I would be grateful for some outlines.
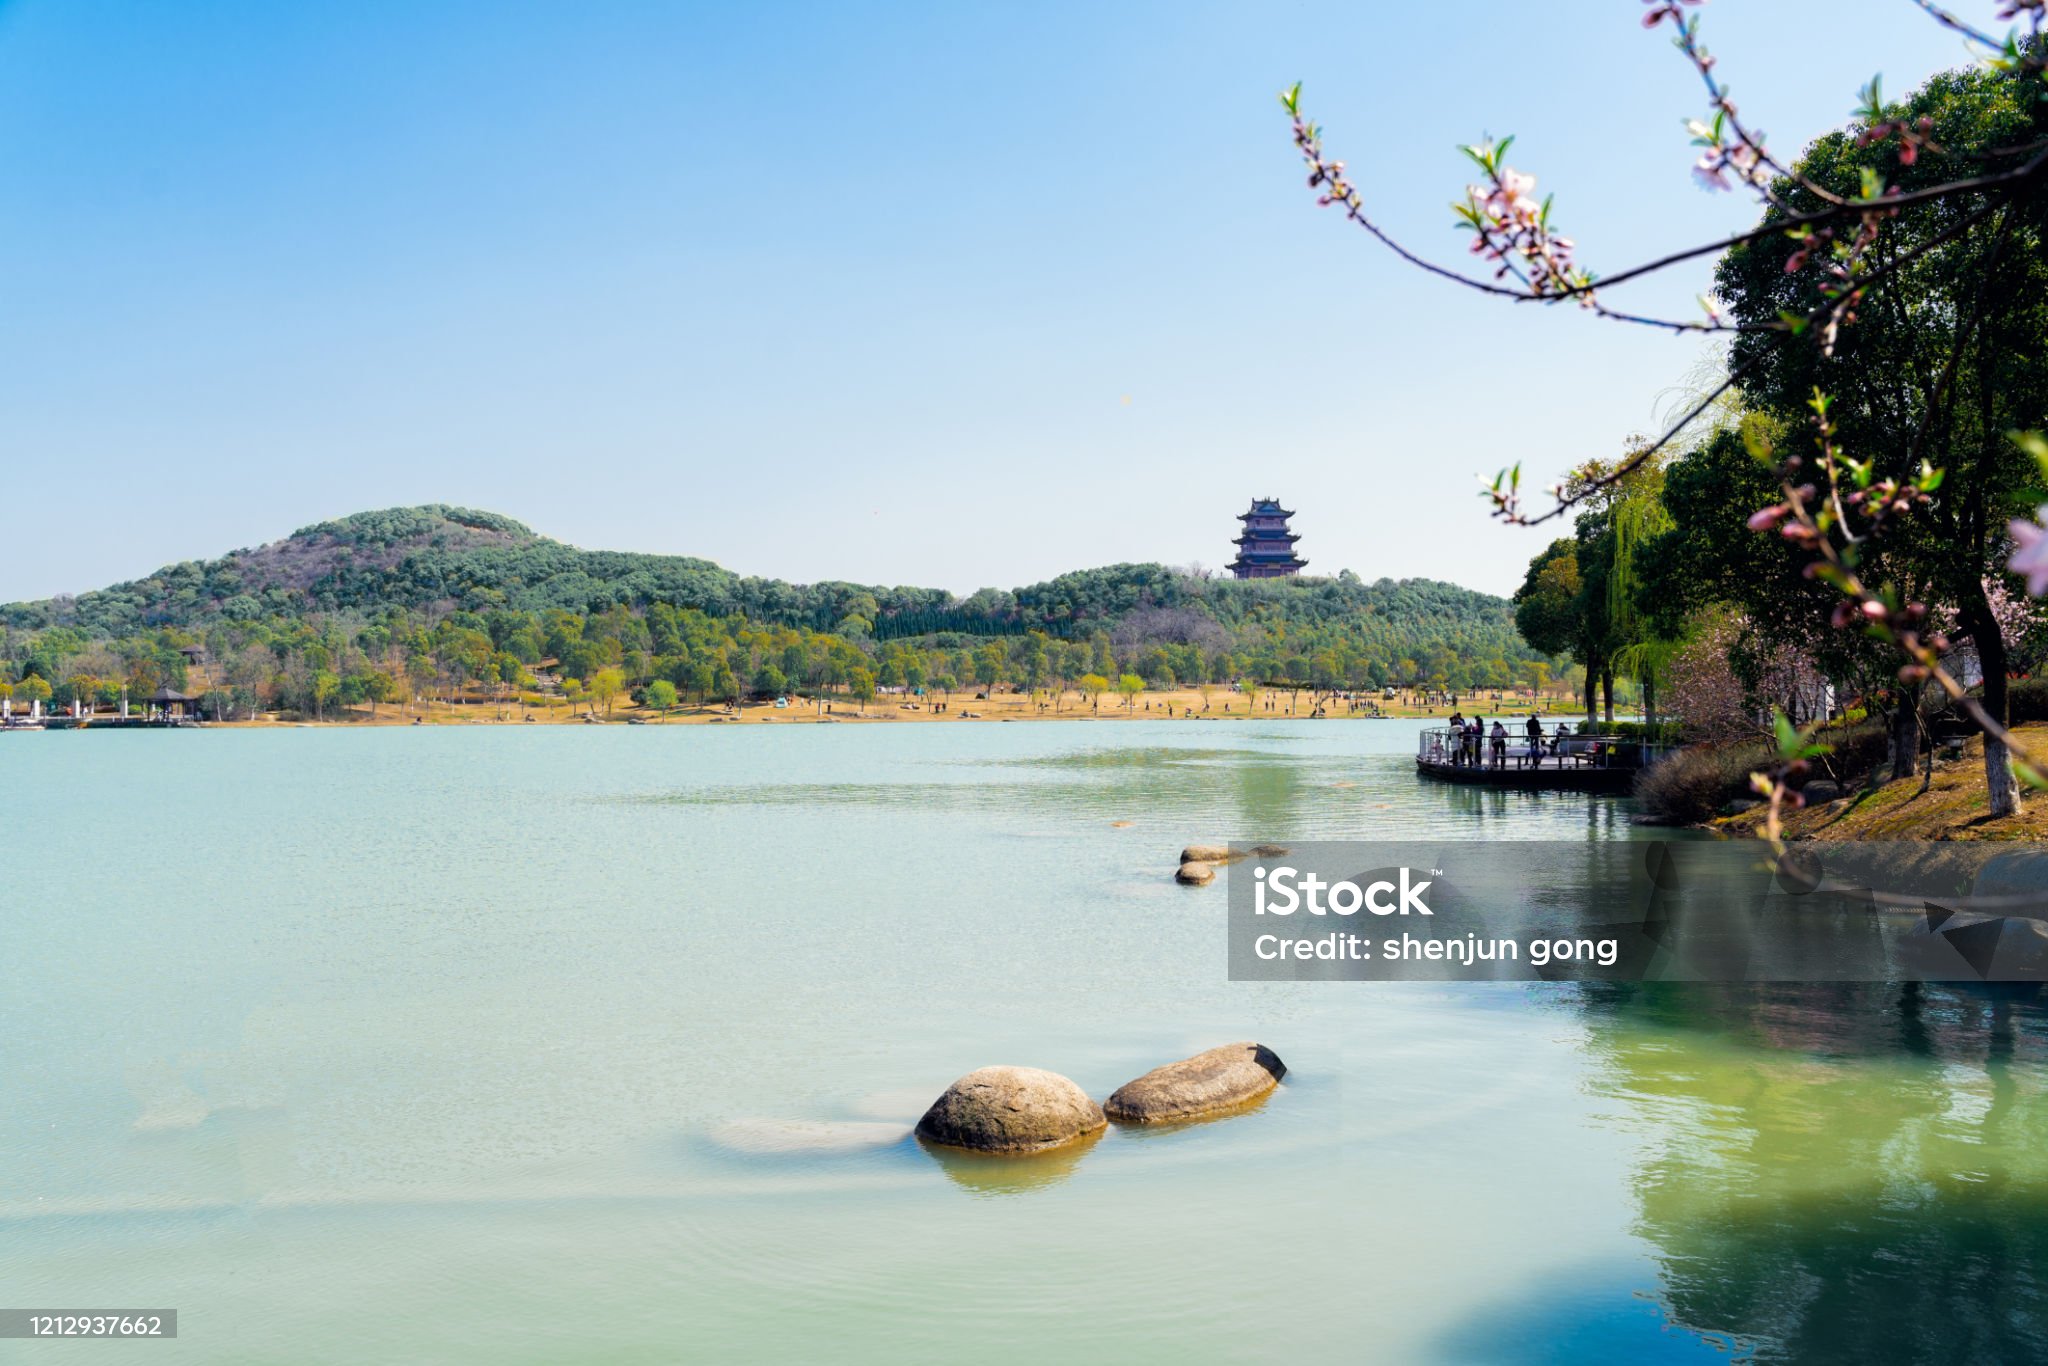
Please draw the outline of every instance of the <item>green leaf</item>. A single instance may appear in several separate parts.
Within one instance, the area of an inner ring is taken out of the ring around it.
[[[2014,431],[2009,433],[2009,438],[2034,460],[2045,476],[2048,476],[2048,437],[2037,431]]]
[[[1751,457],[1764,464],[1773,464],[1775,455],[1773,435],[1768,425],[1753,414],[1743,418],[1738,424],[1738,432],[1745,449]]]

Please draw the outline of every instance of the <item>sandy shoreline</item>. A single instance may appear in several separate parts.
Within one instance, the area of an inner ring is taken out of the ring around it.
[[[1127,707],[1122,699],[1104,695],[1098,707],[1071,690],[1056,702],[1050,694],[999,693],[986,699],[967,692],[930,700],[883,696],[863,707],[848,697],[792,698],[784,708],[763,700],[734,709],[719,705],[680,705],[665,715],[618,698],[609,712],[531,695],[520,701],[471,700],[457,703],[439,700],[407,706],[391,703],[371,709],[361,706],[318,720],[265,714],[254,719],[206,723],[211,726],[246,728],[317,726],[528,724],[847,724],[1110,720],[1351,720],[1447,717],[1453,710],[1503,717],[1526,716],[1532,708],[1545,715],[1570,714],[1576,698],[1511,692],[1459,698],[1458,707],[1376,699],[1377,715],[1362,697],[1357,704],[1324,697],[1317,717],[1318,698],[1309,692],[1261,691],[1256,696],[1224,690],[1179,689],[1142,693]]]

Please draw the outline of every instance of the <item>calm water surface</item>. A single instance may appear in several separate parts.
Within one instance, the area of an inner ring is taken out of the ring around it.
[[[1173,857],[1191,840],[1629,838],[1625,803],[1422,785],[1412,774],[1413,723],[1103,723],[1068,725],[390,729],[0,737],[8,803],[0,1038],[0,1305],[178,1307],[177,1343],[0,1343],[0,1360],[185,1362],[1160,1361],[1842,1360],[2038,1358],[2048,1347],[2048,1022],[2034,1002],[1923,987],[1604,989],[1226,982],[1223,890],[1173,886]],[[998,1061],[1063,1071],[1098,1097],[1158,1063],[1241,1037],[1272,1045],[1293,1071],[1257,1113],[1029,1161],[939,1159],[899,1135],[955,1075]]]

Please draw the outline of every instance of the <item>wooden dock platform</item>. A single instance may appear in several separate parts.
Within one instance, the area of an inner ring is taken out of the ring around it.
[[[1637,775],[1669,753],[1670,747],[1602,737],[1556,737],[1532,747],[1523,733],[1510,738],[1503,761],[1496,763],[1490,741],[1482,738],[1476,752],[1462,749],[1459,738],[1449,727],[1424,729],[1420,734],[1416,764],[1418,773],[1432,780],[1520,791],[1557,791],[1626,796],[1632,792]]]
[[[1517,767],[1513,762],[1499,768],[1434,763],[1417,758],[1417,771],[1427,777],[1439,781],[1515,790],[1577,792],[1610,795],[1629,795],[1639,768],[1596,767],[1547,759],[1538,765]]]

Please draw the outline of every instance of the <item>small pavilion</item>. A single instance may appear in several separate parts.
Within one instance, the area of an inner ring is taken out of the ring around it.
[[[159,711],[166,717],[197,718],[199,697],[172,689],[167,685],[158,688],[147,700],[150,707]]]

